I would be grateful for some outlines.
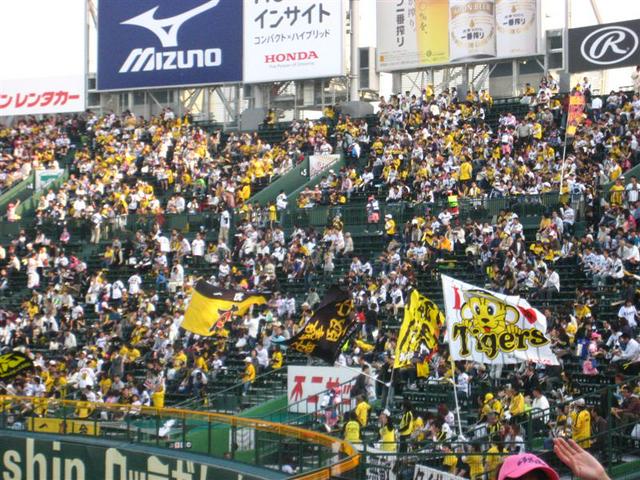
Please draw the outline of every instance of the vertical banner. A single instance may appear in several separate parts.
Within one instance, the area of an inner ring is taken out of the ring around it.
[[[417,38],[417,22],[415,1],[412,9],[408,2],[378,0],[376,13],[377,19],[377,51],[378,69],[391,71],[403,68],[415,68],[421,64]]]
[[[475,60],[496,57],[495,30],[495,0],[450,0],[449,9],[450,35],[450,60],[454,62]]]
[[[569,99],[569,106],[567,119],[566,134],[567,137],[571,137],[575,136],[578,126],[581,122],[585,107],[585,97],[579,92],[574,92]]]
[[[507,57],[527,55],[537,50],[537,0],[496,0],[496,35],[497,57]]]
[[[452,358],[456,360],[469,360],[480,363],[491,364],[511,364],[529,361],[550,365],[558,365],[557,359],[551,350],[551,343],[546,334],[547,326],[546,317],[538,310],[530,306],[527,301],[518,296],[506,295],[491,291],[442,275],[442,279],[447,327],[447,338]]]
[[[344,16],[342,0],[329,0],[300,2],[296,0],[281,0],[276,2],[267,0],[244,0],[244,83],[258,83],[285,80],[292,80],[339,76],[344,74],[343,61]]]
[[[425,65],[430,65],[447,63],[449,56],[449,49],[448,36],[449,32],[448,23],[448,0],[416,0],[416,13],[419,60],[420,64]]]

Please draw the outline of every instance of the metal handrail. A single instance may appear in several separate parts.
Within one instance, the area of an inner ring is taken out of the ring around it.
[[[163,408],[65,400],[53,400],[40,397],[26,397],[4,395],[0,397],[0,416],[11,412],[11,406],[17,404],[34,404],[39,401],[46,402],[47,408],[54,406],[61,406],[76,410],[90,408],[102,411],[110,412],[120,415],[134,413],[139,416],[145,415],[160,418],[178,419],[184,422],[188,420],[201,420],[211,426],[214,422],[237,428],[247,428],[259,431],[267,432],[329,448],[333,455],[344,455],[344,457],[336,462],[304,473],[295,477],[306,480],[322,480],[351,471],[359,465],[360,455],[350,443],[322,433],[312,431],[289,425],[262,420],[234,416],[213,412],[206,412],[172,408]],[[104,421],[97,419],[87,419],[67,416],[65,409],[63,417],[56,418],[86,420],[99,426]],[[130,435],[131,422],[127,421],[127,430],[129,441],[133,441]],[[6,428],[3,421],[0,428]]]

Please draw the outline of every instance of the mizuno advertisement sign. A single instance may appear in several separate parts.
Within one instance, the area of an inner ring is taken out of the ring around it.
[[[168,0],[100,0],[99,5],[98,42],[98,90],[173,87],[237,82],[242,80],[242,2],[238,0],[183,0],[179,2]]]
[[[609,69],[637,65],[640,61],[640,20],[633,20],[620,22],[570,29],[568,46],[569,70],[572,73]]]

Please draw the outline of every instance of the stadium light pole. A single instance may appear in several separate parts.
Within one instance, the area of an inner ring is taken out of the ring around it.
[[[359,101],[359,51],[358,47],[359,37],[359,0],[350,0],[350,20],[351,28],[350,37],[351,41],[350,76],[350,94],[349,99],[353,102]]]

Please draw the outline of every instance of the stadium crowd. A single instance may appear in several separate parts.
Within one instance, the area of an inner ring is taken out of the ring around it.
[[[167,391],[203,398],[232,355],[246,363],[238,379],[247,395],[258,374],[284,366],[288,352],[278,343],[295,335],[321,301],[318,285],[337,279],[351,291],[362,328],[336,363],[363,368],[351,393],[358,406],[343,419],[345,438],[356,442],[379,433],[382,449],[434,448],[452,454],[460,417],[444,405],[414,405],[405,397],[400,416],[385,409],[390,386],[397,395],[421,389],[428,383],[452,379],[464,407],[475,411],[492,453],[524,452],[526,440],[521,421],[529,417],[550,436],[570,436],[583,447],[591,447],[591,436],[604,431],[603,417],[611,415],[631,432],[640,419],[638,381],[631,378],[640,371],[635,282],[640,255],[636,224],[640,217],[640,185],[622,173],[639,163],[640,100],[615,91],[604,100],[591,94],[588,80],[574,88],[588,99],[588,108],[563,160],[563,121],[568,105],[547,77],[536,90],[528,88],[522,100],[528,111],[520,117],[503,112],[494,127],[484,120],[494,101],[486,91],[473,92],[462,102],[453,91],[437,92],[429,85],[418,95],[397,95],[381,100],[375,126],[329,110],[322,121],[294,121],[279,145],[264,144],[259,135],[212,133],[169,110],[148,121],[128,114],[28,122],[0,131],[7,186],[40,167],[55,168],[70,147],[68,128],[77,128],[87,139],[74,153],[69,177],[59,190],[43,193],[36,208],[35,229],[26,228],[0,249],[0,291],[6,297],[21,289],[28,292],[19,308],[0,310],[0,343],[5,350],[18,349],[33,353],[35,370],[2,385],[0,393],[49,399],[73,397],[82,401],[164,406]],[[586,405],[569,373],[561,369],[526,364],[504,371],[462,361],[452,370],[445,344],[433,357],[416,351],[414,367],[392,378],[390,373],[397,332],[409,290],[423,273],[436,277],[436,265],[454,254],[463,254],[490,290],[526,296],[545,310],[554,349],[561,361],[579,360],[583,374],[610,373],[616,379],[615,410],[608,412]],[[200,276],[219,288],[275,291],[267,304],[231,321],[212,338],[198,337],[180,328],[191,291]],[[294,199],[282,192],[272,204],[258,205],[250,201],[252,194],[292,168],[307,154],[344,152],[346,166],[325,176]],[[364,198],[368,232],[384,238],[383,252],[355,256],[354,239],[342,220],[341,209]],[[555,308],[563,280],[557,267],[573,264],[589,277],[592,288],[577,292],[575,303]],[[516,208],[521,203],[539,203],[547,192],[560,192],[558,206],[545,210],[534,238],[528,238]],[[336,206],[323,230],[301,224],[285,230],[283,219],[290,209],[318,206]],[[459,462],[457,455],[444,455],[443,466],[476,479],[486,471],[494,478],[499,462],[485,466],[473,450]],[[211,213],[215,228],[203,227],[193,234],[164,228],[165,215]],[[88,222],[91,243],[99,245],[100,265],[94,269],[70,247],[88,239],[72,237],[69,226]],[[614,290],[620,298],[615,322],[602,322],[593,315],[602,289]],[[482,216],[488,200],[507,197],[513,201],[493,221]],[[374,399],[382,397],[379,432],[369,417]],[[303,283],[307,294],[303,302],[287,291],[287,285]],[[132,215],[149,216],[149,228],[130,229]],[[399,212],[410,204],[414,213],[405,223]],[[478,214],[461,219],[463,204]],[[600,189],[612,181],[611,193],[603,197]],[[585,232],[577,232],[578,219],[586,221]],[[34,402],[29,414],[44,415]],[[89,407],[78,416],[90,417]]]

